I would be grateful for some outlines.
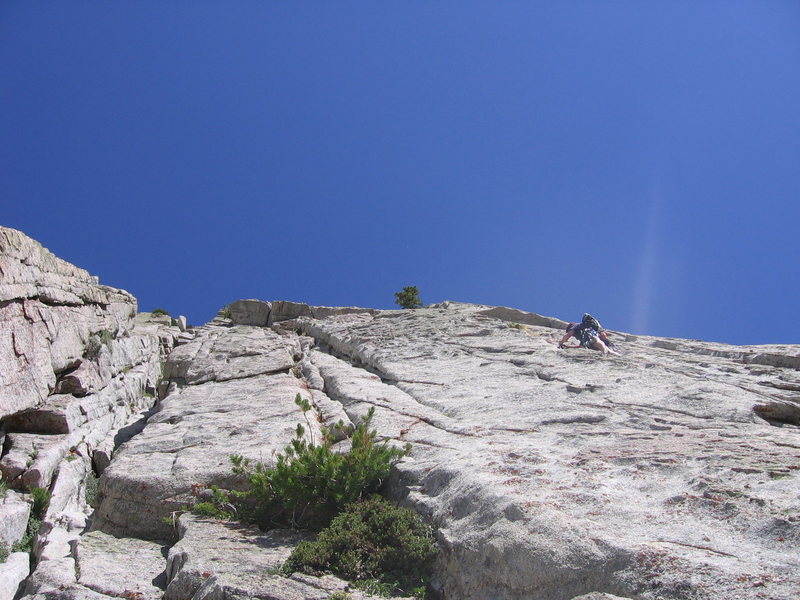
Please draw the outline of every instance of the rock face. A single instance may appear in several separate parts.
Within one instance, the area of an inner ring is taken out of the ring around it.
[[[800,346],[743,347],[611,333],[623,356],[609,358],[585,349],[557,349],[565,321],[508,308],[449,303],[412,311],[319,307],[293,302],[236,301],[204,327],[172,326],[169,317],[132,316],[136,304],[126,293],[98,286],[88,274],[59,260],[18,232],[2,230],[3,309],[22,313],[0,324],[3,360],[13,358],[12,368],[4,371],[2,476],[15,488],[0,505],[0,538],[8,545],[21,537],[29,511],[29,489],[47,486],[53,495],[33,547],[35,570],[27,576],[27,554],[17,553],[0,570],[27,600],[128,598],[132,600],[324,599],[347,586],[335,577],[281,576],[278,568],[302,535],[198,518],[182,510],[212,485],[241,490],[247,483],[231,471],[231,453],[270,463],[303,423],[308,437],[319,440],[321,426],[356,422],[373,406],[378,434],[396,444],[413,443],[413,452],[396,467],[386,491],[436,525],[440,550],[434,584],[444,599],[553,600],[795,600],[800,581]],[[55,308],[75,309],[54,327]],[[307,414],[293,401],[298,394],[314,406]],[[9,394],[12,384],[24,391],[24,401]],[[37,319],[23,317],[35,305]],[[351,590],[354,600],[370,596]]]
[[[63,261],[20,232],[0,227],[0,437],[3,441],[0,465],[3,481],[0,504],[0,544],[5,550],[21,541],[26,533],[37,534],[35,524],[42,523],[32,547],[40,566],[26,583],[34,589],[47,589],[47,582],[62,581],[74,568],[76,543],[91,511],[86,502],[86,489],[93,486],[94,466],[105,461],[155,403],[163,359],[181,333],[178,327],[146,321],[135,322],[136,301],[129,293],[101,285],[85,271]],[[19,584],[28,576],[30,559],[27,552],[13,554],[0,568],[1,587],[13,597]],[[51,494],[50,506],[44,514],[32,514],[30,491],[42,487]],[[9,486],[20,492],[4,491]]]
[[[800,590],[798,571],[800,532],[800,440],[796,418],[783,406],[798,406],[797,346],[737,347],[676,340],[614,335],[625,355],[609,359],[587,349],[557,349],[560,330],[520,324],[514,313],[452,304],[445,308],[301,322],[304,332],[316,340],[321,351],[310,356],[320,369],[328,394],[348,407],[378,406],[378,430],[415,445],[411,458],[400,465],[395,491],[438,524],[443,550],[439,574],[445,598],[570,598],[595,592],[634,598],[758,598],[791,598]]]
[[[15,230],[0,227],[0,325],[3,334],[0,340],[0,416],[39,406],[53,390],[60,375],[81,365],[87,353],[99,351],[101,344],[113,335],[120,335],[129,330],[136,311],[136,300],[126,292],[100,285],[85,271],[57,258],[39,244]]]

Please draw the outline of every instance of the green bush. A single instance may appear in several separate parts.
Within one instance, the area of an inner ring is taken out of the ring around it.
[[[300,572],[313,575],[320,575],[330,572],[372,592],[397,595],[425,595],[437,550],[433,537],[432,528],[410,509],[399,507],[378,496],[352,503],[321,532],[315,542],[300,542],[283,567],[284,573]]]
[[[0,563],[5,563],[8,558],[10,552],[7,546],[3,544],[0,544]]]
[[[298,423],[295,437],[282,454],[278,453],[275,466],[254,463],[238,455],[231,456],[235,472],[246,476],[252,488],[244,493],[233,493],[236,502],[241,508],[240,515],[264,528],[283,525],[316,529],[323,527],[349,503],[365,495],[377,491],[390,472],[393,465],[410,451],[410,443],[403,450],[377,440],[377,432],[369,429],[375,411],[372,407],[352,433],[350,452],[342,453],[332,449],[333,437],[325,430],[320,444],[309,443],[304,437],[304,427]],[[298,396],[295,401],[303,407],[303,402]]]
[[[238,511],[232,501],[236,500],[223,490],[214,485],[211,488],[212,494],[209,500],[194,503],[191,507],[191,512],[198,515],[223,520],[233,520],[238,518]]]
[[[31,495],[33,502],[31,511],[31,515],[35,518],[40,520],[44,518],[51,499],[51,494],[49,490],[45,488],[37,488],[39,487],[31,489]]]
[[[151,314],[154,315],[159,316],[170,316],[170,315],[165,309],[159,308],[157,308],[153,310]]]
[[[423,305],[419,297],[419,292],[416,286],[408,286],[403,288],[400,292],[395,293],[395,302],[404,309],[414,309],[422,307]]]
[[[85,501],[90,507],[94,507],[97,499],[99,479],[93,470],[89,470],[84,481],[84,491]]]

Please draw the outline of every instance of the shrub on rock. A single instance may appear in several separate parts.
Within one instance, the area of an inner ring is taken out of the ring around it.
[[[395,293],[395,302],[404,309],[414,309],[422,307],[423,305],[419,297],[419,292],[416,286],[408,286],[403,288],[400,292]]]
[[[393,465],[410,451],[410,444],[402,449],[377,440],[377,432],[369,428],[375,409],[372,407],[352,434],[350,452],[340,452],[332,447],[335,438],[326,432],[320,445],[305,440],[303,426],[298,424],[295,437],[282,454],[277,454],[275,466],[267,466],[262,463],[253,463],[238,455],[231,456],[235,472],[246,475],[251,487],[249,491],[233,495],[236,502],[244,512],[242,516],[264,528],[286,525],[316,529],[322,528],[348,504],[366,495],[377,491],[390,472]]]
[[[283,567],[285,574],[296,572],[319,575],[329,572],[369,590],[392,594],[424,595],[429,580],[437,550],[434,540],[432,528],[410,509],[396,506],[378,495],[352,503],[321,532],[316,541],[299,543]]]

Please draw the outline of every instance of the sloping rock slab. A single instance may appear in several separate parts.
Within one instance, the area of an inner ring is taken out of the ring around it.
[[[271,330],[252,326],[239,325],[231,327],[208,326],[199,329],[196,337],[193,341],[175,348],[171,354],[165,368],[165,378],[184,381],[188,384],[198,384],[210,381],[221,381],[287,371],[295,365],[295,357],[300,357],[300,347],[296,338],[282,336]]]
[[[166,577],[165,573],[167,546],[133,538],[116,538],[98,531],[93,531],[81,537],[77,549],[78,583],[87,588],[105,595],[118,598],[134,598],[138,600],[161,600],[166,584]]]
[[[100,502],[93,527],[115,535],[139,537],[156,540],[170,539],[175,533],[164,519],[194,500],[192,493],[214,484],[227,489],[241,489],[244,484],[242,477],[233,475],[229,456],[235,453],[264,462],[270,461],[274,453],[282,451],[293,437],[297,423],[306,423],[305,417],[293,401],[297,393],[310,400],[311,396],[300,380],[291,375],[281,374],[187,386],[165,398],[142,432],[121,446],[100,480]],[[319,439],[319,428],[315,424],[314,435]]]
[[[595,592],[646,600],[732,600],[766,598],[794,600],[800,587],[800,445],[797,426],[771,426],[752,409],[800,388],[800,374],[792,365],[798,346],[760,352],[788,358],[760,362],[749,358],[758,349],[693,343],[654,344],[651,338],[618,340],[624,357],[606,357],[585,349],[558,350],[561,331],[532,324],[522,328],[468,306],[333,317],[323,321],[301,318],[298,323],[321,347],[358,368],[349,373],[329,359],[311,356],[324,381],[324,393],[345,403],[375,406],[379,433],[415,443],[411,456],[397,465],[397,492],[438,525],[443,552],[438,575],[446,597],[463,599],[564,600]],[[410,414],[423,419],[419,425],[398,427]],[[387,386],[404,391],[404,396],[386,390]]]

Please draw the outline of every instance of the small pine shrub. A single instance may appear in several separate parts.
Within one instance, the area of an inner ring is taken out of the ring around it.
[[[394,294],[396,303],[404,309],[414,309],[422,307],[423,305],[419,297],[419,292],[416,286],[406,286],[401,291]]]
[[[161,308],[155,308],[151,313],[152,315],[159,316],[170,316],[170,315],[165,309]]]
[[[219,316],[226,319],[231,319],[231,309],[230,305],[225,305],[219,312]]]
[[[371,593],[424,596],[430,577],[437,550],[434,540],[432,528],[410,509],[399,507],[378,496],[352,503],[321,532],[315,542],[300,542],[283,567],[284,574],[299,572],[314,575],[321,575],[328,572],[350,581]]]
[[[298,423],[295,437],[283,453],[278,455],[274,466],[254,463],[238,455],[231,456],[235,473],[246,475],[251,487],[246,493],[231,493],[242,508],[242,516],[264,528],[286,525],[316,529],[322,528],[349,503],[377,490],[389,474],[393,465],[410,452],[410,444],[401,449],[377,441],[377,432],[369,429],[375,411],[373,406],[363,418],[359,426],[353,431],[350,451],[343,454],[332,449],[333,437],[326,431],[319,445],[305,439],[303,426]]]

